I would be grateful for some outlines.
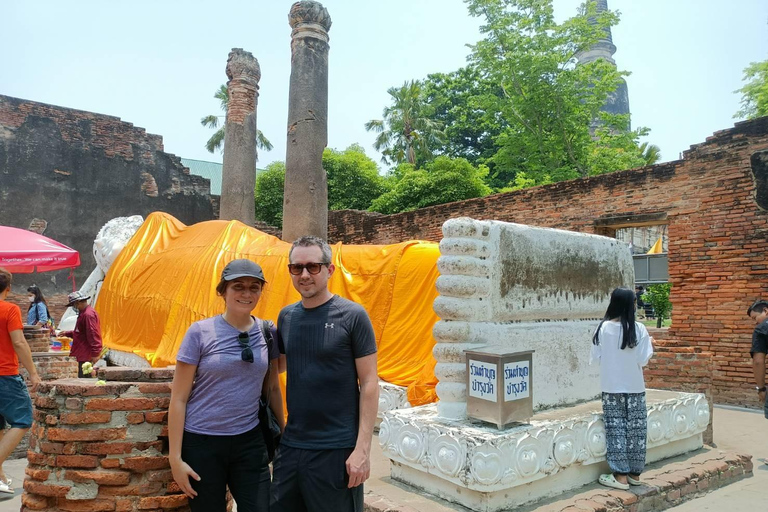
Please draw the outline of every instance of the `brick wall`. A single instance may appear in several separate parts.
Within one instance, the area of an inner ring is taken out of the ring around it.
[[[712,353],[698,350],[677,340],[669,339],[666,329],[648,329],[654,340],[654,354],[644,372],[646,387],[650,388],[702,393],[707,397],[710,407],[710,418],[708,427],[704,434],[704,442],[711,445],[713,441],[713,378],[715,363]]]
[[[745,312],[749,304],[758,297],[768,297],[768,268],[765,249],[768,245],[768,187],[764,186],[768,178],[768,117],[736,124],[733,128],[717,132],[703,143],[691,147],[679,161],[442,205],[394,215],[384,215],[347,210],[329,212],[329,239],[334,242],[386,244],[412,239],[440,241],[442,224],[449,218],[464,216],[480,219],[498,220],[612,236],[616,228],[645,223],[668,224],[670,281],[672,285],[673,322],[669,330],[670,337],[699,351],[713,353],[713,395],[716,402],[757,407],[749,353],[752,325]]]
[[[190,174],[177,157],[164,151],[162,138],[115,117],[56,106],[0,95],[0,172],[4,199],[0,204],[0,224],[25,229],[31,228],[79,251],[82,263],[75,271],[76,283],[82,283],[96,266],[91,252],[95,236],[105,223],[118,216],[147,215],[154,211],[168,212],[187,224],[214,219],[209,180]],[[71,291],[72,283],[68,280],[69,270],[16,276],[21,291],[34,282],[38,284],[46,295]]]
[[[27,457],[29,462],[23,487],[22,511],[93,510],[127,511],[140,510],[188,510],[187,499],[180,491],[173,480],[167,457],[167,410],[170,398],[170,385],[173,375],[173,369],[136,369],[106,368],[99,371],[99,376],[107,379],[107,385],[98,386],[95,379],[65,379],[42,384],[35,399],[34,424]]]

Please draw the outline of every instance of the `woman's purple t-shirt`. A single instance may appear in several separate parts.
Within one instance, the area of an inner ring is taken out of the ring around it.
[[[237,338],[240,332],[219,315],[194,323],[186,332],[177,356],[177,361],[197,366],[195,378],[187,404],[184,430],[197,434],[214,435],[236,435],[249,431],[258,425],[258,411],[263,381],[266,373],[268,361],[280,356],[275,344],[268,350],[260,326],[261,320],[257,319],[250,331],[250,343],[254,356],[254,363],[243,361],[241,357],[242,350]]]

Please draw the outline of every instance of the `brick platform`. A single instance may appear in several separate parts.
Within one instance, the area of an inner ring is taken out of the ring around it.
[[[528,507],[515,509],[519,512],[642,512],[664,510],[705,495],[709,492],[752,475],[753,468],[751,455],[705,449],[694,454],[651,465],[643,475],[644,486],[630,487],[630,491],[613,490],[596,484],[586,487],[581,492],[569,493],[554,501],[550,500]],[[365,496],[364,510],[368,512],[421,512],[411,506],[396,503],[386,497],[369,491]],[[468,510],[456,505],[440,506],[435,499],[435,510]]]
[[[99,374],[111,381],[99,387],[95,379],[64,379],[43,383],[39,388],[35,403],[34,419],[22,503],[22,511],[79,511],[188,510],[187,499],[173,481],[167,458],[167,413],[173,369],[124,370],[106,368]]]

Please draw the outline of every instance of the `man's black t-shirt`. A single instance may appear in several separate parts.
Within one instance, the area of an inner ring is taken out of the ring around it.
[[[752,345],[750,354],[752,357],[756,353],[768,353],[768,318],[755,327],[752,338]]]
[[[335,295],[331,300],[316,308],[307,309],[299,302],[286,307],[280,313],[278,319],[278,342],[281,353],[286,354],[287,370],[286,398],[288,410],[288,421],[280,443],[291,447],[305,449],[334,449],[354,447],[357,439],[359,416],[359,387],[355,359],[375,353],[377,349],[372,325],[364,308],[358,304]]]

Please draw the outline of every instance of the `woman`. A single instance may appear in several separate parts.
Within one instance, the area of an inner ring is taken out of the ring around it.
[[[223,314],[194,323],[186,333],[178,353],[169,410],[169,455],[173,476],[182,491],[189,497],[192,512],[226,512],[225,494],[227,485],[240,512],[264,512],[268,510],[270,478],[267,450],[258,421],[258,406],[263,386],[267,387],[269,403],[282,430],[284,426],[281,395],[275,361],[279,355],[278,347],[268,347],[260,328],[260,320],[250,315],[261,295],[266,282],[261,268],[252,261],[241,259],[230,262],[224,269],[215,291],[224,299],[225,310]],[[267,368],[274,368],[266,382]]]
[[[35,325],[48,326],[48,324],[50,317],[46,301],[40,289],[35,284],[27,288],[28,298],[30,304],[27,315],[27,325]]]
[[[635,292],[626,288],[615,288],[612,293],[606,314],[593,335],[590,363],[599,359],[607,453],[606,457],[612,473],[599,476],[599,483],[609,487],[626,490],[631,485],[640,485],[640,475],[644,468],[646,456],[647,416],[645,397],[645,387],[642,367],[647,364],[653,353],[652,340],[643,324],[635,321]]]

